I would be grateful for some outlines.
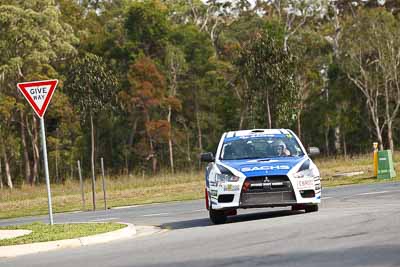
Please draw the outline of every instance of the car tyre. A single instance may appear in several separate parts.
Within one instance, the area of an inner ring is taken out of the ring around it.
[[[304,205],[300,205],[298,204],[296,205],[292,205],[291,208],[292,211],[297,211],[304,210],[305,209]]]
[[[308,213],[312,212],[316,212],[320,209],[319,208],[318,204],[313,204],[315,205],[307,205],[305,208],[305,212]]]
[[[217,224],[223,224],[227,221],[227,217],[224,211],[217,210],[213,210],[212,207],[210,207],[209,214],[210,219],[212,223]]]

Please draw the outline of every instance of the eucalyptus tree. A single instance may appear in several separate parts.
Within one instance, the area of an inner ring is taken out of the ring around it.
[[[73,33],[72,27],[62,21],[60,12],[52,0],[28,0],[24,1],[12,0],[3,0],[0,6],[0,89],[5,94],[16,98],[18,102],[22,102],[27,106],[25,102],[17,92],[16,87],[16,83],[22,81],[36,80],[54,78],[58,76],[56,66],[64,61],[76,52],[74,46],[77,40]],[[34,118],[29,124],[29,118],[32,113],[30,109],[20,108],[18,121],[21,129],[21,139],[24,159],[25,179],[27,183],[33,184],[37,173],[36,169],[38,157],[33,156],[33,167],[30,166],[29,151],[28,141],[26,137],[26,132],[29,128],[31,123],[35,128]],[[34,146],[38,146],[37,142],[38,138],[30,135]]]
[[[242,50],[240,58],[236,64],[242,68],[247,78],[249,85],[249,92],[252,117],[253,117],[253,127],[264,127],[265,123],[269,128],[278,127],[289,127],[295,121],[296,115],[296,109],[298,102],[298,90],[294,73],[295,68],[294,59],[290,52],[284,50],[283,43],[280,38],[266,31],[256,34]]]
[[[12,189],[13,187],[13,180],[11,175],[10,160],[10,154],[14,147],[12,145],[14,140],[13,140],[11,124],[15,110],[16,104],[16,99],[13,97],[5,95],[0,92],[0,121],[1,119],[0,128],[0,162],[3,157],[5,170],[6,180],[7,186]]]
[[[390,13],[380,9],[372,9],[370,10],[360,10],[357,16],[350,20],[346,27],[342,38],[343,50],[343,66],[350,81],[361,91],[365,98],[365,101],[374,130],[380,144],[381,149],[383,149],[383,134],[385,127],[387,134],[387,141],[390,149],[394,150],[393,135],[393,123],[396,120],[400,110],[400,71],[399,67],[400,63],[400,40],[399,21]]]
[[[284,27],[284,36],[283,43],[284,51],[287,51],[289,47],[289,40],[297,34],[300,29],[304,27],[307,22],[321,16],[325,14],[326,8],[326,0],[266,0],[264,5],[261,5],[265,11],[270,8],[268,7],[273,7],[275,10],[274,15],[275,13],[278,19]]]
[[[172,119],[173,111],[181,111],[182,107],[181,102],[177,96],[177,93],[179,82],[183,74],[187,69],[187,65],[183,51],[177,47],[169,44],[166,49],[165,63],[167,71],[167,78],[169,91],[167,100],[168,104],[168,111],[167,120],[169,124],[169,130],[168,141],[171,173],[174,173],[174,167],[173,138],[173,132]]]
[[[117,81],[114,74],[109,68],[102,58],[96,55],[87,52],[86,54],[75,58],[71,64],[67,74],[64,89],[67,95],[71,97],[72,102],[78,109],[84,119],[89,119],[91,131],[91,163],[92,179],[93,201],[93,208],[96,209],[95,200],[95,131],[94,118],[101,111],[111,107],[116,92],[118,88]]]

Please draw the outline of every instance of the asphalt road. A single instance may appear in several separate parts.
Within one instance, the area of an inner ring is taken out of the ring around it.
[[[36,267],[53,266],[61,267],[72,266],[116,266],[120,267],[143,266],[149,267],[158,266],[202,266],[325,266],[400,266],[400,183],[348,186],[323,190],[323,202],[318,213],[306,214],[302,212],[293,212],[286,209],[261,209],[239,210],[239,215],[231,218],[226,225],[210,225],[203,201],[195,201],[128,207],[105,211],[55,214],[55,223],[89,221],[118,221],[129,222],[139,225],[156,225],[170,230],[129,240],[72,249],[66,249],[8,259],[0,259],[0,266],[32,266]],[[0,225],[23,223],[40,220],[47,221],[47,216],[0,221]]]

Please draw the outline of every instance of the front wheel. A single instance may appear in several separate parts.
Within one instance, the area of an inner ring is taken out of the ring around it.
[[[227,221],[227,217],[224,211],[217,210],[213,210],[211,206],[209,212],[209,214],[210,220],[215,224],[223,224]]]
[[[307,213],[312,212],[316,212],[320,209],[319,208],[318,204],[315,204],[311,205],[307,205],[305,208],[305,212]]]

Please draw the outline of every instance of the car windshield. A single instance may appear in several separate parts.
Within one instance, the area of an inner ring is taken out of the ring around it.
[[[272,135],[270,136],[245,136],[237,138],[226,138],[223,145],[220,159],[225,160],[256,159],[283,157],[303,156],[304,154],[295,138],[291,135]]]

